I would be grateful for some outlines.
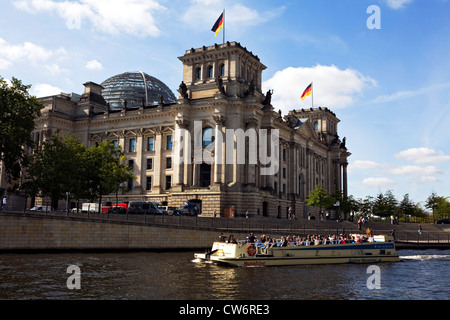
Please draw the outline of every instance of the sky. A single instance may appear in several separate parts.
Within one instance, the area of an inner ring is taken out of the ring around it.
[[[352,154],[349,158],[349,193],[358,199],[392,190],[400,201],[406,193],[414,201],[423,204],[432,192],[450,197],[450,124],[450,0],[236,0],[2,0],[0,13],[0,76],[6,79],[15,77],[32,86],[29,92],[39,97],[65,92],[82,94],[84,88],[83,83],[90,81],[100,83],[114,75],[128,71],[143,71],[163,81],[175,93],[182,79],[182,64],[178,57],[183,56],[186,50],[222,42],[222,31],[215,37],[211,29],[219,15],[225,10],[225,41],[236,41],[258,56],[267,68],[263,73],[263,91],[273,89],[272,105],[286,115],[289,110],[311,107],[311,96],[302,101],[300,97],[304,89],[313,82],[314,107],[329,107],[340,120],[338,131],[341,138],[346,137],[346,146]]]

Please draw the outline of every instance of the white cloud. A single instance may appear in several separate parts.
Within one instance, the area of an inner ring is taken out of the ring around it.
[[[438,178],[434,176],[422,176],[415,180],[415,181],[419,183],[434,182],[438,181]]]
[[[387,5],[391,8],[394,9],[399,9],[405,7],[405,5],[413,1],[411,0],[386,0]]]
[[[382,164],[373,161],[365,160],[356,160],[352,162],[351,162],[348,167],[349,170],[370,169],[383,167],[382,166]]]
[[[272,103],[276,109],[281,109],[286,112],[294,108],[298,108],[300,104],[311,106],[311,95],[301,102],[300,98],[303,91],[312,81],[313,83],[314,106],[326,106],[334,109],[347,107],[355,102],[355,95],[362,92],[364,88],[371,85],[376,87],[376,81],[369,77],[362,74],[358,70],[348,69],[342,70],[335,66],[317,65],[313,67],[289,67],[283,70],[276,72],[273,77],[263,83],[263,90],[274,89]]]
[[[396,158],[400,158],[412,161],[419,164],[422,163],[438,163],[448,161],[450,161],[450,156],[446,155],[441,151],[437,151],[430,148],[422,147],[420,148],[411,148],[400,152],[395,155]]]
[[[38,83],[38,84],[32,86],[30,93],[35,96],[39,98],[40,97],[44,97],[48,96],[57,95],[64,91],[63,90],[57,87],[53,86],[49,84],[42,83]]]
[[[155,12],[166,9],[155,0],[75,0],[71,1],[67,0],[63,1],[49,0],[18,0],[13,3],[19,9],[31,13],[35,13],[48,12],[57,14],[66,21],[66,26],[70,29],[78,29],[83,28],[83,23],[88,20],[95,30],[110,34],[118,34],[122,32],[141,37],[150,36],[160,36],[160,31],[154,18]]]
[[[406,165],[407,166],[403,166],[392,168],[389,171],[389,172],[396,175],[427,175],[429,176],[439,174],[443,173],[436,167],[434,166],[429,166],[425,167]]]
[[[233,28],[234,33],[239,31],[244,27],[257,25],[271,20],[281,15],[284,11],[286,7],[280,7],[264,12],[259,12],[241,4],[226,0],[191,0],[191,4],[182,17],[182,21],[183,21],[193,27],[196,27],[203,30],[206,24],[210,29],[225,7],[225,24],[226,28]]]
[[[52,51],[30,42],[25,42],[22,44],[11,44],[0,37],[0,69],[6,69],[13,66],[15,63],[22,62],[29,62],[34,65],[44,66],[50,73],[55,74],[65,71],[54,62],[58,59],[65,56],[67,52],[63,47]],[[48,64],[46,62],[52,59],[54,60]]]
[[[52,52],[44,48],[30,42],[25,42],[22,44],[15,45],[7,43],[4,39],[0,38],[0,56],[2,56],[2,59],[6,61],[12,62],[26,59],[35,62],[43,61],[48,59],[52,56]]]
[[[102,64],[98,61],[94,59],[87,62],[85,66],[87,70],[102,70],[103,68]]]
[[[363,184],[374,187],[390,187],[396,184],[396,182],[388,178],[382,177],[368,177],[370,178],[365,178],[362,182]]]
[[[378,96],[379,97],[369,102],[374,103],[383,103],[396,101],[406,99],[412,98],[423,95],[428,94],[435,94],[439,91],[444,90],[448,90],[450,87],[449,81],[444,83],[440,83],[429,86],[424,87],[413,90],[401,90],[391,94]]]

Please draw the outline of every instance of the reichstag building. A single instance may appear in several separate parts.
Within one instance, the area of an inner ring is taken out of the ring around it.
[[[337,130],[339,120],[331,110],[323,107],[295,110],[283,115],[271,102],[272,91],[261,92],[262,73],[266,68],[258,57],[235,41],[189,50],[179,58],[183,67],[183,79],[176,95],[161,81],[143,72],[127,72],[113,76],[102,83],[85,82],[83,95],[62,94],[38,99],[45,105],[33,135],[36,142],[40,144],[58,131],[75,135],[87,146],[109,139],[124,149],[127,162],[133,169],[136,179],[128,182],[128,192],[119,195],[119,201],[156,201],[164,205],[180,207],[188,201],[197,203],[203,216],[243,216],[247,210],[251,216],[265,216],[286,218],[290,206],[295,210],[297,218],[306,217],[305,198],[319,183],[330,193],[340,189],[347,196],[347,159],[350,155],[345,146],[345,139],[340,139]],[[244,132],[242,141],[228,139],[227,132]],[[115,203],[115,195],[104,195],[104,202]],[[198,154],[208,155],[209,162],[196,159]],[[230,148],[229,143],[245,147],[239,155],[238,148]],[[271,174],[265,173],[270,165],[276,169]],[[272,163],[262,161],[266,152]],[[275,141],[270,139],[277,133]],[[181,129],[184,135],[177,134]]]

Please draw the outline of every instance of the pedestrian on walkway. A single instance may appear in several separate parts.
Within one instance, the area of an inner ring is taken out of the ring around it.
[[[422,228],[420,224],[418,226],[418,232],[420,236],[422,233]]]

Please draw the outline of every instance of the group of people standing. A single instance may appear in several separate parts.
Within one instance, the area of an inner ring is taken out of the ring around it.
[[[271,247],[275,246],[279,247],[298,246],[310,246],[319,245],[340,244],[353,243],[374,242],[373,231],[372,233],[371,229],[367,236],[361,235],[349,235],[345,234],[335,235],[337,234],[332,235],[330,234],[326,236],[318,235],[308,235],[303,238],[300,236],[290,235],[281,237],[281,240],[274,239],[269,235],[262,235],[258,239],[252,232],[247,238],[247,242],[267,247]]]

